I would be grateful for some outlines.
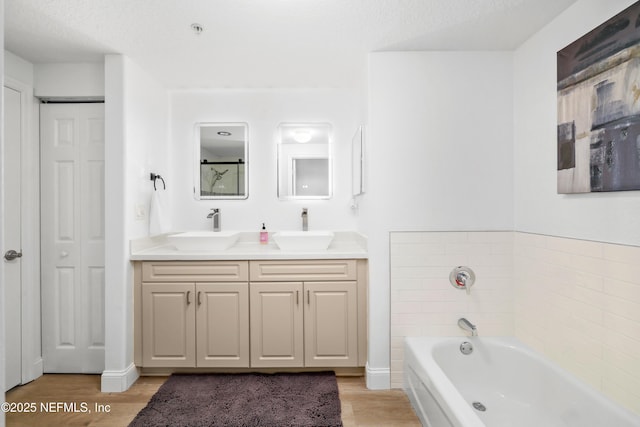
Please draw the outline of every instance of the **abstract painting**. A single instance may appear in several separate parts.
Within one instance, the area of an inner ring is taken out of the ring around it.
[[[557,52],[557,88],[558,110],[557,143],[557,191],[562,194],[632,190],[640,190],[640,0],[569,45]]]

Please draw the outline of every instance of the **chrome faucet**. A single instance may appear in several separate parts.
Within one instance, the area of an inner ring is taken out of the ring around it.
[[[212,207],[211,211],[213,211],[207,215],[207,218],[213,218],[213,232],[217,232],[221,231],[221,227],[220,210],[217,208],[213,209]]]
[[[302,221],[302,230],[304,231],[308,231],[308,209],[306,208],[302,208],[302,215],[301,213]]]
[[[458,321],[458,326],[463,329],[467,331],[471,332],[472,336],[478,336],[476,326],[470,322],[465,318],[460,318]]]

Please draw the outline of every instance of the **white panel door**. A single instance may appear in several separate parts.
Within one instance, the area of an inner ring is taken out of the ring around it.
[[[42,104],[40,109],[41,167],[41,206],[42,344],[44,372],[67,373],[101,373],[104,368],[104,104]]]
[[[6,343],[5,380],[5,391],[21,383],[22,362],[21,315],[21,272],[22,264],[21,257],[14,257],[5,254],[12,249],[21,255],[21,142],[22,138],[21,125],[21,93],[5,86],[4,91],[4,132],[5,150],[3,159],[5,175],[3,180],[5,187],[5,214],[3,218],[3,224],[5,235],[5,246],[2,251],[5,271],[4,277],[5,307],[4,319]]]

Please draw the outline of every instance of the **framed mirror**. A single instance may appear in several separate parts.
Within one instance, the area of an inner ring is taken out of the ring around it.
[[[364,126],[362,125],[358,127],[358,128],[352,139],[352,196],[358,196],[364,193]]]
[[[197,123],[195,127],[195,150],[194,197],[199,200],[220,199],[246,199],[248,195],[248,125],[244,123]]]
[[[331,148],[332,128],[330,124],[324,123],[281,123],[278,129],[278,195],[281,200],[298,199],[329,199],[332,195],[331,164]]]

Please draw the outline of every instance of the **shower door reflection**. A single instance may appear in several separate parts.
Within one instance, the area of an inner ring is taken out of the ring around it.
[[[244,181],[245,173],[245,164],[240,160],[237,162],[212,162],[202,161],[200,167],[200,194],[203,197],[218,196],[243,196],[245,185]]]

